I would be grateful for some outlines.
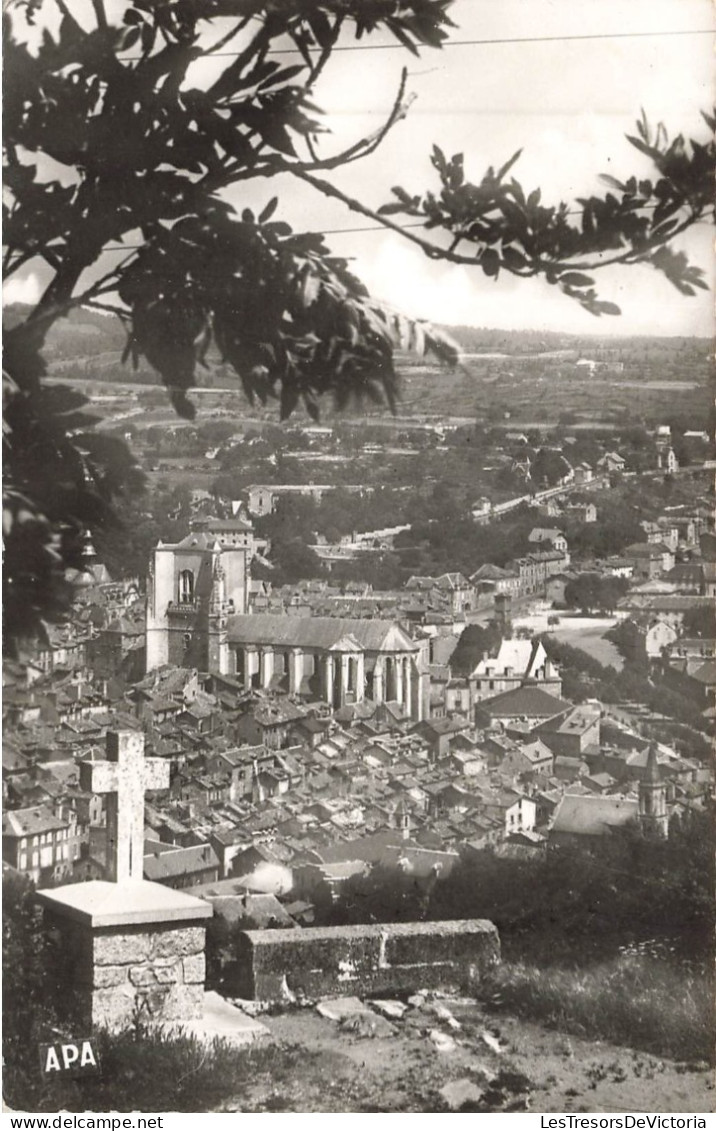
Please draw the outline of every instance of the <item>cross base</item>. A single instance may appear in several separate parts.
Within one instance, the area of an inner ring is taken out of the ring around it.
[[[116,884],[101,880],[37,892],[37,899],[43,907],[47,928],[58,933],[57,959],[62,983],[69,991],[66,1011],[82,1026],[121,1029],[139,1023],[183,1022],[202,1019],[205,976],[205,922],[213,914],[211,906],[198,898],[147,881],[128,881]]]

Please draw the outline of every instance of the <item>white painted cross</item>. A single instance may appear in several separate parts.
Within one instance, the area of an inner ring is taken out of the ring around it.
[[[168,788],[170,778],[169,765],[164,759],[144,757],[144,734],[133,731],[109,731],[106,736],[107,758],[103,761],[80,763],[80,785],[83,790],[107,795],[107,855],[106,863],[108,879],[115,882],[143,879],[144,815],[144,795],[146,790]]]

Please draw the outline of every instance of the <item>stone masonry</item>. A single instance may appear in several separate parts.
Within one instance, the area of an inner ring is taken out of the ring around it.
[[[91,931],[81,924],[63,919],[46,912],[47,927],[60,930],[64,983],[74,987],[73,1012],[78,1023],[88,1027],[122,1028],[136,1022],[190,1020],[202,1017],[205,973],[205,930],[203,925],[187,924],[156,925],[150,929],[143,927],[117,927]]]
[[[212,908],[204,902],[179,892],[149,883],[108,884],[96,881],[37,894],[44,907],[45,925],[59,943],[56,950],[62,984],[72,990],[68,1010],[83,1026],[119,1029],[140,1021],[148,1022],[191,1021],[202,1017],[205,974],[205,924]]]
[[[246,931],[239,938],[236,964],[229,973],[231,990],[244,999],[277,1001],[303,997],[310,1000],[332,995],[365,995],[410,992],[423,988],[454,989],[469,992],[492,966],[499,962],[500,946],[497,928],[487,920],[458,920],[422,923],[380,924],[317,928]]]
[[[36,897],[44,909],[46,924],[58,938],[57,956],[62,982],[69,992],[68,1010],[84,1025],[120,1029],[138,1022],[191,1022],[203,1016],[205,969],[205,921],[213,915],[211,905],[195,897],[143,880],[144,790],[158,788],[169,785],[169,766],[160,760],[144,757],[144,735],[133,731],[107,732],[107,758],[80,763],[82,788],[108,794],[108,813],[106,833],[108,881],[91,881],[38,892]]]

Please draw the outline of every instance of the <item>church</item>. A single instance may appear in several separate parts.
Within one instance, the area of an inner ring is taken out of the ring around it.
[[[254,550],[251,524],[239,518],[202,520],[178,543],[156,545],[149,571],[146,614],[147,672],[168,664],[231,676],[246,687],[286,693],[311,701],[322,701],[335,710],[364,702],[397,704],[407,716],[419,722],[428,715],[429,687],[427,643],[413,640],[398,622],[388,620],[253,614],[249,612],[250,565]]]

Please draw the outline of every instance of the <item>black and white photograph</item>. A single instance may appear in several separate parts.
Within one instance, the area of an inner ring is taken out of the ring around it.
[[[61,1115],[51,1126],[179,1129],[180,1112],[229,1119],[304,1113],[509,1115],[529,1127],[611,1126],[704,1129],[714,1108],[716,609],[714,262],[716,16],[710,0],[3,0],[3,1111]]]

